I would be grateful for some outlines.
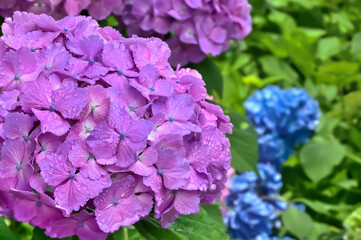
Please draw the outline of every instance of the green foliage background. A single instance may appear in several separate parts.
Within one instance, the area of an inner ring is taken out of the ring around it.
[[[361,240],[361,76],[360,68],[361,60],[361,0],[249,0],[253,7],[253,32],[242,42],[233,42],[229,51],[216,58],[209,57],[202,63],[189,65],[201,72],[206,82],[210,94],[216,97],[214,101],[222,106],[230,116],[235,127],[234,134],[230,136],[232,147],[232,166],[238,171],[256,171],[258,154],[257,149],[257,135],[251,125],[244,116],[243,102],[256,90],[270,84],[275,84],[285,88],[293,87],[304,88],[311,96],[319,101],[323,114],[315,136],[293,156],[286,162],[282,172],[284,185],[281,197],[289,203],[302,203],[307,206],[306,213],[292,208],[281,214],[283,222],[279,237],[287,235],[297,239],[323,240],[327,239],[340,240],[346,237],[351,240]],[[198,216],[183,216],[166,230],[160,228],[158,222],[151,218],[146,219],[129,228],[123,228],[107,239],[228,239],[217,205],[205,207]],[[13,220],[0,218],[0,239],[47,239],[42,230]],[[117,22],[111,17],[100,24],[116,26]]]
[[[233,44],[230,51],[217,58],[215,61],[223,77],[223,87],[222,96],[218,95],[219,104],[244,114],[243,103],[254,90],[270,84],[275,84],[285,88],[293,87],[304,88],[311,96],[319,101],[323,114],[316,134],[311,141],[297,151],[285,165],[282,172],[284,186],[282,190],[283,198],[290,203],[304,203],[307,207],[306,214],[296,210],[289,210],[282,214],[283,224],[280,236],[288,235],[298,239],[341,239],[347,235],[351,239],[361,239],[361,223],[360,212],[351,214],[361,203],[361,121],[361,75],[360,71],[361,55],[361,1],[357,0],[252,0],[253,32],[242,42]],[[233,166],[237,166],[237,155],[233,154]],[[243,170],[241,166],[238,170]]]

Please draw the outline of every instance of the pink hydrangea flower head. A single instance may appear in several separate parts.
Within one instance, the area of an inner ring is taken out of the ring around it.
[[[227,50],[230,44],[230,40],[240,40],[246,37],[252,30],[251,7],[247,0],[132,0],[59,0],[55,1],[45,0],[10,0],[0,3],[0,15],[6,16],[16,10],[26,11],[36,13],[49,13],[56,18],[67,15],[75,16],[83,10],[87,9],[90,15],[98,20],[102,20],[111,15],[115,15],[121,26],[125,26],[129,36],[136,35],[144,37],[155,36],[165,38],[169,32],[175,33],[167,41],[172,51],[170,62],[174,67],[178,64],[185,65],[189,62],[201,62],[207,54],[217,55]],[[31,45],[40,45],[57,36],[56,31],[50,34],[37,32],[20,37],[22,42],[28,41]],[[35,43],[37,37],[42,37],[42,42]],[[140,68],[140,58],[135,62]],[[147,41],[148,44],[154,44],[154,42]],[[115,46],[110,46],[106,51],[111,49]],[[148,58],[145,53],[142,58]],[[33,26],[29,22],[28,27]],[[117,47],[117,51],[123,51]]]
[[[65,238],[76,234],[82,239],[106,239],[108,233],[113,233],[121,227],[131,225],[148,216],[153,209],[162,226],[166,227],[181,214],[197,214],[201,204],[209,204],[219,200],[230,164],[230,143],[224,134],[232,132],[232,125],[224,114],[221,108],[206,101],[208,97],[202,77],[197,71],[190,69],[172,69],[169,63],[171,53],[167,44],[160,39],[134,37],[126,39],[110,28],[102,28],[90,17],[68,17],[58,20],[46,15],[16,12],[12,18],[8,18],[3,25],[4,33],[1,39],[7,46],[0,55],[0,84],[3,89],[0,94],[0,214],[13,217],[44,229],[46,234],[55,238]],[[174,1],[174,5],[159,7],[158,12],[166,12],[181,8],[180,1]],[[189,11],[205,6],[202,1],[187,1]],[[179,19],[192,17],[184,13],[172,12]],[[66,1],[66,8],[72,7],[77,1]],[[35,36],[40,38],[36,44],[28,40]],[[103,1],[108,7],[113,6],[110,1]]]

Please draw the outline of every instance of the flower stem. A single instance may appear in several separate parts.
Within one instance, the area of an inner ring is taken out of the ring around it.
[[[128,229],[127,228],[123,228],[123,234],[124,240],[128,240]]]

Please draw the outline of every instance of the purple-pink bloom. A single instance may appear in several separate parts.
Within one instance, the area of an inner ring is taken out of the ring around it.
[[[193,99],[186,95],[173,95],[172,97],[168,98],[166,102],[156,101],[152,106],[152,111],[155,116],[159,116],[158,123],[156,130],[152,132],[151,138],[156,139],[160,136],[166,134],[178,134],[183,136],[191,133],[192,132],[199,132],[202,130],[193,122],[195,117],[194,109],[195,105]]]
[[[152,173],[148,176],[144,177],[144,184],[150,187],[157,195],[161,195],[164,188],[175,190],[185,188],[189,182],[189,164],[186,160],[182,155],[177,155],[173,150],[169,149],[165,149],[158,152],[158,157],[157,161],[153,164]],[[170,158],[173,161],[169,161]]]
[[[4,110],[5,110],[9,111],[14,110],[20,105],[19,102],[19,98],[21,91],[16,89],[8,91],[2,91],[2,93],[0,96],[0,104]]]
[[[130,85],[137,89],[141,94],[149,100],[150,100],[150,96],[162,96],[167,97],[171,96],[173,92],[173,85],[166,80],[160,78],[160,73],[154,65],[150,64],[149,64],[141,68],[141,69],[139,73],[139,81],[137,81],[132,78],[130,82]]]
[[[136,222],[150,213],[153,204],[152,199],[153,197],[148,192],[144,192],[144,187],[137,187],[136,179],[130,175],[113,183],[111,187],[107,189],[98,197],[94,201],[96,208],[95,214],[100,228],[105,232],[112,233],[119,229],[120,226],[128,226]]]
[[[56,220],[52,222],[52,227],[47,229],[46,234],[53,238],[61,238],[70,237],[74,235],[78,236],[83,240],[90,240],[94,239],[105,240],[107,236],[107,234],[100,230],[98,225],[95,219],[94,214],[89,213],[85,210],[83,210],[77,214],[73,214],[68,217],[63,217],[62,219]]]
[[[46,70],[45,73],[48,74],[55,72],[64,72],[64,69],[68,66],[71,55],[60,43],[56,43],[49,45],[39,51],[38,56],[38,64],[40,68],[44,68]]]
[[[5,118],[5,122],[3,127],[4,129],[4,134],[6,138],[15,140],[15,139],[19,138],[25,141],[26,142],[30,141],[30,135],[32,128],[33,130],[34,122],[34,118],[26,114],[22,113],[21,113],[16,112],[8,114]]]
[[[74,143],[69,152],[69,160],[72,164],[75,167],[79,169],[84,178],[89,178],[93,180],[97,180],[101,178],[103,176],[107,177],[108,175],[104,168],[100,165],[97,163],[102,163],[102,159],[97,159],[95,158],[86,142],[80,140],[75,143]]]
[[[5,90],[20,89],[22,84],[27,83],[25,82],[33,81],[37,78],[39,73],[37,69],[37,61],[35,53],[32,53],[29,49],[25,47],[21,47],[17,52],[12,50],[6,53],[2,58],[0,62],[0,80],[1,78],[0,86]]]
[[[12,0],[0,5],[0,15],[7,17],[17,10],[31,12],[33,13],[21,13],[15,12],[14,20],[5,20],[5,26],[3,30],[6,34],[4,38],[6,44],[16,49],[23,45],[29,47],[42,48],[58,38],[60,33],[65,33],[73,29],[75,24],[69,19],[56,22],[44,14],[39,16],[31,14],[47,13],[56,18],[60,18],[66,15],[72,16],[77,15],[83,10],[88,10],[89,14],[96,19],[102,20],[112,15],[116,17],[120,24],[127,32],[128,36],[136,35],[144,37],[160,37],[165,40],[167,34],[172,31],[172,37],[167,40],[172,50],[172,55],[170,61],[173,66],[185,65],[189,62],[201,62],[207,54],[217,55],[227,50],[231,40],[240,40],[246,37],[252,30],[251,7],[247,0],[222,0],[214,1],[192,0],[135,0],[131,1],[119,0],[62,0],[52,1],[48,0],[35,3],[29,0],[19,1]],[[68,48],[80,55],[79,41],[83,38],[94,34],[85,30],[84,26],[80,26],[84,33],[71,36],[71,41],[67,43]],[[89,67],[84,61],[80,70],[88,77],[97,71],[106,71],[97,64]],[[170,52],[162,51],[162,47],[158,45],[159,52],[168,59]],[[28,21],[24,28],[15,27],[17,23]],[[91,44],[95,50],[99,44],[94,40]],[[139,68],[142,61],[136,57],[135,62]],[[75,71],[75,64],[70,67]],[[152,60],[148,63],[155,64]],[[42,31],[51,29],[52,31]]]
[[[128,167],[136,161],[137,159],[136,153],[139,148],[145,146],[147,138],[152,129],[152,123],[146,119],[133,120],[125,109],[118,106],[119,105],[112,104],[108,120],[98,124],[87,139],[87,141],[95,157],[109,159],[116,155],[116,165],[120,167]]]
[[[88,98],[87,105],[84,110],[84,112],[82,116],[83,119],[90,118],[96,123],[98,123],[104,120],[106,120],[109,114],[110,102],[110,100],[105,90],[102,86],[96,85],[98,86],[90,86],[86,88],[85,89],[88,95]]]
[[[26,222],[33,226],[38,226],[41,228],[47,228],[51,226],[51,221],[63,218],[63,214],[61,208],[56,207],[54,200],[45,194],[43,193],[33,193],[33,192],[11,189],[10,191],[11,195],[15,198],[15,202],[13,206],[14,217],[17,221]]]
[[[167,228],[171,222],[175,221],[180,214],[190,215],[188,214],[197,214],[200,210],[200,199],[199,192],[195,191],[173,190],[169,190],[165,193],[160,206],[156,205],[155,212],[155,217],[161,219],[161,223],[162,227]]]
[[[62,138],[53,134],[49,133],[44,133],[46,134],[42,134],[37,137],[37,143],[35,151],[35,158],[38,165],[41,161],[51,154],[56,152],[58,148],[61,144],[63,140]]]
[[[60,207],[64,208],[67,214],[70,214],[73,210],[78,211],[80,207],[85,205],[88,200],[99,195],[103,189],[109,187],[111,183],[109,176],[101,177],[96,180],[84,177],[82,172],[88,170],[83,168],[79,170],[71,164],[64,152],[57,154],[52,154],[40,163],[41,174],[47,184],[55,188],[54,193],[55,201]]]
[[[63,81],[60,87],[57,90],[49,81],[44,78],[40,78],[39,80],[30,82],[24,85],[22,89],[23,93],[21,97],[21,105],[25,111],[32,111],[41,123],[41,129],[42,133],[49,132],[59,136],[64,134],[70,129],[70,124],[63,118],[73,119],[77,119],[80,115],[86,105],[87,94],[85,90],[78,87],[75,81],[69,80]]]
[[[148,216],[153,209],[165,228],[181,214],[197,214],[201,203],[208,204],[219,200],[230,164],[230,143],[224,134],[232,132],[232,125],[219,107],[205,101],[208,97],[202,77],[196,70],[178,68],[174,71],[169,64],[170,50],[167,44],[160,39],[134,37],[126,39],[112,27],[101,28],[93,18],[81,16],[69,16],[57,21],[48,15],[16,12],[12,18],[7,18],[2,27],[3,35],[0,40],[0,70],[1,75],[0,110],[0,213],[45,229],[48,236],[59,238],[77,235],[82,239],[103,239],[123,226],[128,226]],[[155,1],[156,9],[152,8],[152,2],[139,0],[143,7],[127,13],[126,21],[133,22],[140,18],[144,20],[141,25],[150,32],[167,33],[169,26],[168,19],[172,16],[179,20],[191,21],[194,12],[206,7],[208,2],[194,0],[169,2]],[[38,11],[49,11],[59,17],[66,12],[74,14],[91,4],[95,12],[97,6],[103,5],[116,15],[129,10],[129,5],[107,0],[98,2],[67,0],[54,2],[48,1],[37,10],[29,6],[29,2],[12,6],[0,3],[0,15],[3,8],[17,8]],[[213,6],[220,12],[223,0]],[[193,44],[192,35],[187,35],[188,44]],[[180,12],[184,4],[186,12]],[[66,9],[54,9],[61,6]]]
[[[106,74],[108,70],[103,64],[101,60],[101,54],[104,46],[104,42],[99,36],[95,35],[90,35],[89,37],[85,37],[77,41],[68,40],[67,46],[72,45],[71,52],[82,57],[80,58],[74,58],[74,57],[70,60],[69,71],[73,74],[75,74],[81,77],[86,77],[90,79],[89,81],[92,82],[92,79],[96,79]]]
[[[2,144],[1,154],[0,169],[0,179],[4,179],[6,181],[10,181],[14,183],[14,188],[21,190],[29,190],[29,186],[28,183],[30,178],[33,173],[32,159],[30,153],[29,149],[25,143],[20,139],[13,140],[9,139]]]

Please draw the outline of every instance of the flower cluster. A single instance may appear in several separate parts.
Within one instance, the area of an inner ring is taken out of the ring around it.
[[[289,157],[293,153],[296,146],[306,143],[312,135],[319,120],[321,114],[319,109],[318,102],[310,98],[306,91],[294,88],[286,90],[282,90],[276,86],[269,86],[259,91],[257,91],[244,103],[247,113],[247,117],[254,125],[259,136],[258,140],[260,156],[259,162],[270,163],[279,168]]]
[[[0,15],[4,17],[11,17],[15,11],[22,11],[31,12],[37,14],[47,13],[58,19],[67,15],[78,15],[84,9],[88,7],[92,0],[6,0],[0,2]]]
[[[207,95],[201,75],[197,71],[190,69],[173,70],[168,62],[170,51],[166,43],[159,39],[134,37],[126,39],[110,27],[100,28],[95,20],[89,17],[66,17],[58,21],[45,14],[39,15],[16,11],[13,18],[7,18],[2,26],[3,34],[0,41],[0,107],[0,213],[45,229],[47,235],[56,238],[78,235],[82,239],[106,239],[106,233],[111,233],[123,226],[128,226],[147,216],[153,209],[155,217],[160,219],[162,226],[166,227],[181,214],[197,214],[201,204],[211,204],[218,200],[225,183],[227,170],[230,166],[230,143],[224,134],[232,132],[232,125],[220,107],[205,101]]]
[[[255,172],[246,172],[241,175],[232,177],[228,185],[230,192],[226,199],[226,204],[229,209],[225,217],[225,223],[227,223],[229,235],[233,238],[248,240],[260,240],[275,239],[270,237],[275,229],[280,227],[280,223],[279,216],[281,211],[287,210],[287,203],[281,200],[279,196],[279,191],[282,187],[281,176],[272,165],[259,163],[258,168],[260,174],[259,178]]]
[[[247,111],[247,117],[254,125],[258,134],[259,156],[259,165],[258,163],[259,178],[255,172],[246,172],[241,175],[232,177],[228,185],[230,192],[226,199],[226,204],[229,209],[225,217],[225,221],[228,227],[229,234],[234,238],[240,238],[246,240],[277,240],[278,238],[272,237],[281,224],[279,217],[280,212],[287,210],[287,203],[281,200],[279,193],[282,186],[281,174],[277,171],[293,152],[295,147],[308,141],[318,122],[320,116],[320,112],[317,102],[311,99],[305,91],[300,89],[291,89],[282,91],[279,87],[273,86],[269,86],[257,92],[246,101],[244,105]],[[304,205],[292,206],[304,210]]]
[[[69,0],[47,1],[13,0],[11,4],[0,4],[0,9],[5,9],[4,12],[12,12],[8,9],[19,9],[28,11],[43,12],[51,12],[56,16],[62,16],[66,14],[73,15],[79,14],[81,9],[87,9],[90,15],[96,19],[104,19],[113,13],[118,19],[122,26],[126,26],[126,29],[129,36],[134,34],[145,37],[153,36],[167,38],[167,42],[172,50],[172,54],[170,61],[173,66],[179,64],[184,65],[190,62],[200,62],[208,54],[217,55],[227,50],[230,44],[230,40],[241,40],[250,33],[252,27],[250,13],[251,7],[247,0],[99,0],[95,1],[87,0]],[[172,33],[170,37],[168,36],[170,32]]]

